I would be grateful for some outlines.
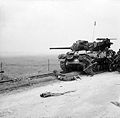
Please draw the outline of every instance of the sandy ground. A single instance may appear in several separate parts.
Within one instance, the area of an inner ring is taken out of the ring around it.
[[[35,88],[21,92],[9,94],[0,95],[0,117],[5,118],[41,118],[45,117],[50,118],[98,118],[120,118],[120,107],[117,106],[111,103],[112,101],[116,101],[120,102],[120,73],[116,72],[111,72],[113,73],[105,73],[94,75],[93,77],[85,76],[81,76],[82,80],[77,80],[73,81],[56,83],[49,85]],[[40,95],[43,92],[47,92],[59,92],[76,91],[74,92],[68,93],[64,95],[45,98],[41,98]]]

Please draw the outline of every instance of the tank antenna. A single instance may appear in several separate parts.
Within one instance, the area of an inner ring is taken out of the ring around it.
[[[96,21],[94,21],[93,31],[92,38],[93,42],[94,40],[95,31]]]

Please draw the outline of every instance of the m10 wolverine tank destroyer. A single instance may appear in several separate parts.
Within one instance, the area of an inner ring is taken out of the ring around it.
[[[113,70],[113,66],[111,64],[114,59],[115,53],[115,51],[111,50],[110,47],[113,43],[110,40],[112,39],[104,38],[96,38],[97,41],[91,42],[90,42],[83,40],[79,40],[74,43],[73,44],[71,47],[63,47],[49,48],[52,49],[68,49],[72,50],[70,51],[65,54],[60,54],[58,57],[58,58],[60,61],[60,66],[62,70],[66,72],[71,71],[76,71],[74,70],[81,71],[82,71],[86,73],[86,74],[90,74],[92,75],[97,71],[101,71],[106,70],[111,71]]]

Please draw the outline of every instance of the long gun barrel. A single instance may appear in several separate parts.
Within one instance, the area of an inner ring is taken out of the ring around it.
[[[49,48],[52,49],[71,49],[71,47],[56,47],[54,48]]]

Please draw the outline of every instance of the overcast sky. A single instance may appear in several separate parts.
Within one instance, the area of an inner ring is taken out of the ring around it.
[[[118,50],[120,47],[120,0],[0,0],[0,55],[10,56],[23,55],[29,55],[52,54],[64,52],[60,50],[50,51],[49,49],[50,47],[65,46],[71,46],[73,42],[80,39],[84,39],[92,41],[93,27],[94,21],[98,22],[95,28],[95,38],[99,37],[118,38],[114,43],[113,49]]]

